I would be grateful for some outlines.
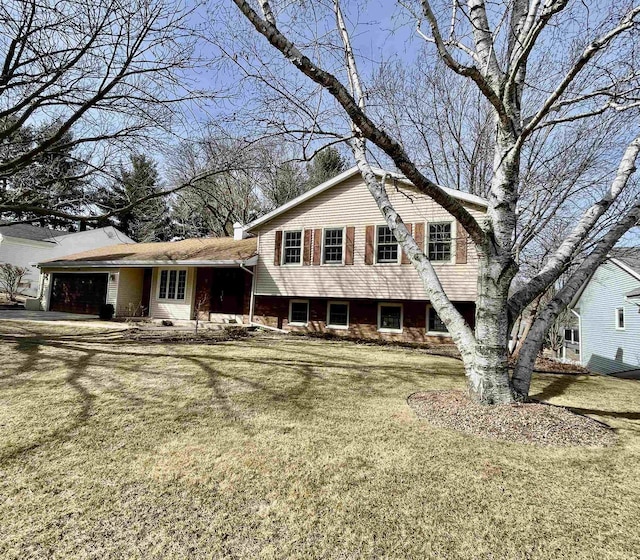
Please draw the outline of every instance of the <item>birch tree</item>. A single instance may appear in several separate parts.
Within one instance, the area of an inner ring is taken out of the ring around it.
[[[591,122],[601,117],[633,110],[640,104],[637,53],[640,6],[629,1],[612,1],[593,9],[570,0],[514,0],[490,3],[483,0],[440,2],[428,0],[399,2],[427,51],[451,72],[477,91],[489,109],[488,141],[493,163],[485,187],[489,207],[483,220],[476,220],[457,199],[449,195],[442,187],[425,168],[419,166],[389,125],[376,117],[368,104],[372,94],[366,79],[371,61],[362,62],[353,45],[353,27],[348,23],[339,0],[317,2],[311,7],[315,20],[306,22],[301,6],[267,1],[232,0],[248,24],[325,98],[329,95],[351,129],[342,136],[348,142],[363,179],[400,246],[418,271],[429,299],[461,352],[472,397],[483,404],[509,403],[528,396],[533,366],[548,328],[611,249],[640,218],[640,198],[627,196],[640,146],[636,123],[610,182],[594,199],[575,201],[580,211],[538,271],[515,288],[514,281],[519,269],[519,203],[523,195],[522,156],[536,134],[546,129]],[[446,209],[465,229],[479,256],[475,329],[471,329],[445,293],[433,267],[391,204],[383,180],[373,172],[370,161],[372,148],[384,154],[416,188]],[[512,374],[508,367],[508,337],[513,322],[528,305],[569,271],[563,285],[537,314],[520,351]],[[553,216],[562,206],[552,198],[549,208]],[[541,229],[528,232],[528,241],[542,234]],[[434,70],[427,63],[421,69],[427,76]],[[317,33],[313,41],[305,30]]]

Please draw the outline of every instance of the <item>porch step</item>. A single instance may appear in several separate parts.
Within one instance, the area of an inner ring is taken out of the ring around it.
[[[226,324],[236,324],[240,325],[243,324],[243,315],[239,314],[212,313],[211,313],[209,315],[209,321],[213,323]]]

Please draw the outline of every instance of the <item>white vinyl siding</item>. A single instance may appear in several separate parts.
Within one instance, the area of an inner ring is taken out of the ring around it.
[[[356,176],[324,192],[277,217],[258,229],[260,255],[255,281],[257,295],[282,295],[292,297],[325,297],[339,300],[356,297],[381,300],[396,299],[429,300],[421,280],[412,266],[369,266],[364,264],[366,225],[380,225],[380,211],[362,180]],[[350,226],[355,228],[353,266],[274,266],[275,231],[308,228],[341,228]],[[472,301],[476,299],[477,257],[473,245],[469,243],[467,264],[433,263],[448,296],[455,301]],[[429,198],[415,191],[411,192],[412,200],[390,188],[389,196],[405,223],[425,223],[425,239],[429,223],[451,222],[452,216]],[[482,209],[467,203],[463,203],[471,214],[479,218],[484,215]],[[455,239],[455,222],[451,236]]]
[[[144,276],[144,269],[140,268],[120,268],[119,273],[118,290],[117,295],[116,316],[130,316],[134,314],[140,315],[140,309],[143,304],[142,299]]]
[[[581,364],[596,372],[604,374],[640,368],[640,307],[626,298],[625,294],[640,287],[640,281],[611,262],[604,262],[593,275],[577,303],[575,309],[580,315]],[[618,309],[624,309],[624,329],[617,329]]]
[[[192,316],[193,302],[195,290],[195,281],[197,269],[191,267],[186,269],[185,290],[184,300],[173,299],[173,300],[159,298],[160,286],[160,269],[154,268],[152,275],[152,285],[150,303],[150,316],[154,318],[161,319],[192,320]],[[172,270],[185,270],[177,267]],[[167,270],[166,267],[161,270]]]

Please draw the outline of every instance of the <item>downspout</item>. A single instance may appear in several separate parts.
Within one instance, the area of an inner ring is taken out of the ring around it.
[[[248,320],[250,326],[253,324],[254,305],[255,299],[254,289],[255,285],[255,273],[244,265],[244,261],[240,263],[240,268],[245,271],[252,275],[251,288],[250,301],[249,316]]]
[[[249,325],[281,333],[287,334],[286,330],[270,326],[255,322],[253,320],[255,301],[255,272],[247,268],[244,263],[240,263],[240,268],[244,270],[252,275],[251,296],[250,300],[249,321]]]
[[[582,342],[583,338],[581,318],[580,314],[573,309],[569,309],[578,319],[579,342],[579,349],[580,365],[583,365],[583,361]]]

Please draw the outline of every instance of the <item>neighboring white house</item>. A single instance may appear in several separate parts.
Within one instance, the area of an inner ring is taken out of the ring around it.
[[[640,248],[617,248],[612,250],[607,260],[600,266],[577,294],[570,306],[578,321],[578,329],[567,328],[565,332],[565,350],[567,357],[574,357],[584,366],[595,372],[605,374],[623,374],[628,377],[640,374]]]
[[[24,224],[0,226],[0,263],[8,263],[18,266],[28,268],[29,272],[24,278],[19,288],[21,293],[28,296],[36,296],[38,291],[40,272],[34,265],[39,262],[66,256],[74,253],[122,243],[135,243],[132,239],[112,226],[78,232],[65,232]]]

